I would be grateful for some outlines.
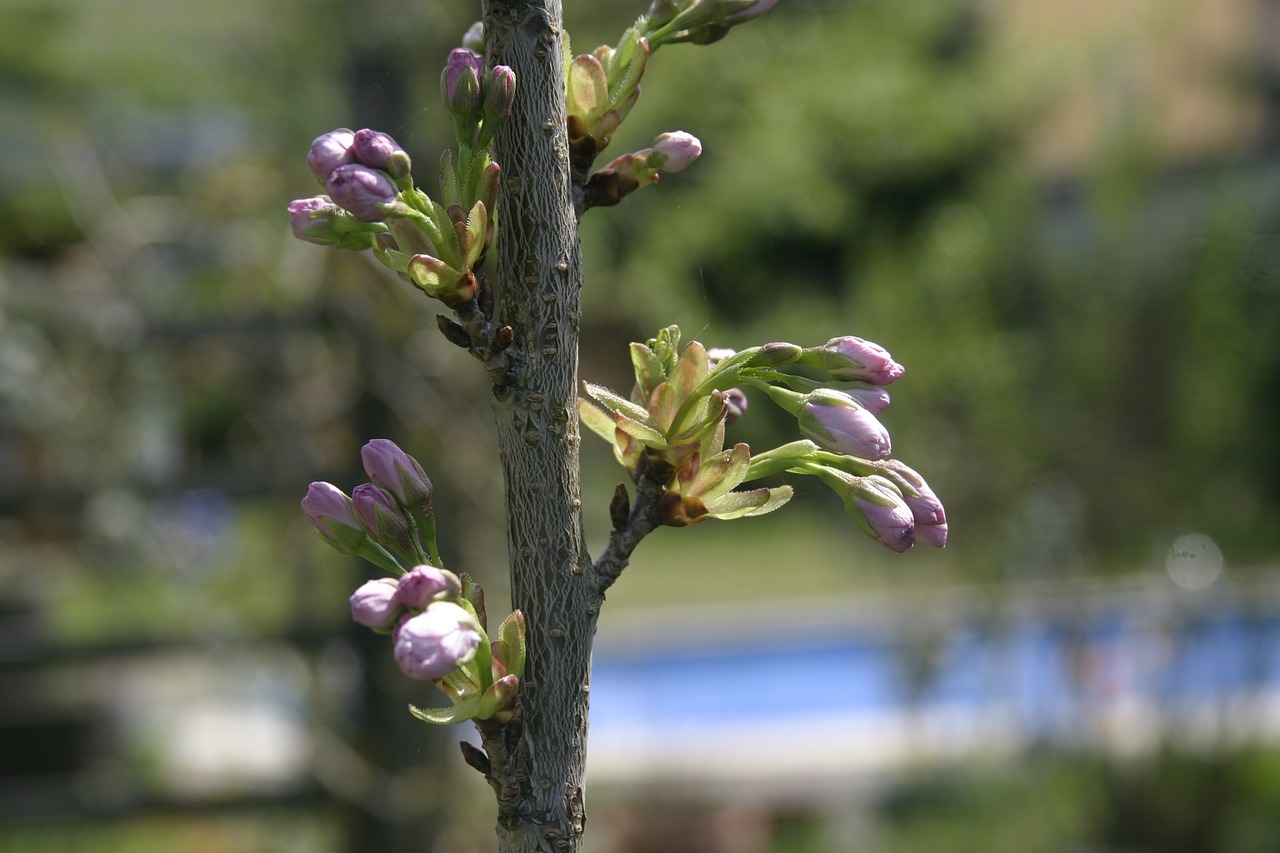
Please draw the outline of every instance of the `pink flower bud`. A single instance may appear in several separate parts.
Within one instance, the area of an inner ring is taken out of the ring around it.
[[[349,129],[341,128],[321,135],[313,141],[307,156],[307,163],[312,172],[322,184],[327,182],[329,175],[339,166],[354,162],[355,158],[351,150],[355,135]]]
[[[887,470],[885,476],[894,481],[915,519],[917,540],[932,547],[941,548],[946,544],[948,529],[944,506],[928,484],[917,472],[897,460],[886,460],[883,464]]]
[[[676,173],[686,168],[701,155],[702,149],[700,141],[691,134],[681,131],[660,134],[654,141],[652,149],[666,158],[658,168],[669,173]]]
[[[393,654],[398,665],[409,677],[422,680],[438,680],[473,658],[481,641],[478,624],[470,613],[455,603],[432,602],[422,613],[403,618],[395,629]]]
[[[483,110],[487,121],[499,121],[509,116],[514,102],[516,82],[515,74],[510,67],[498,65],[485,77],[483,88]]]
[[[462,46],[476,54],[483,54],[485,50],[484,37],[484,27],[482,21],[477,21],[471,25],[462,37]]]
[[[386,173],[359,164],[349,163],[338,167],[329,174],[326,186],[333,201],[361,220],[373,222],[383,219],[389,206],[396,201],[397,190]]]
[[[481,104],[481,89],[480,82],[485,72],[485,61],[483,57],[465,48],[455,48],[449,55],[442,77],[442,94],[447,107],[452,112],[471,114],[478,112]]]
[[[456,598],[462,591],[461,581],[454,573],[429,565],[420,565],[414,567],[400,579],[397,594],[398,601],[408,607],[415,609],[426,609],[436,598]]]
[[[366,128],[357,131],[354,135],[351,151],[354,161],[371,168],[386,171],[394,175],[408,175],[410,162],[408,155],[400,145],[388,134]]]
[[[409,507],[417,506],[430,499],[433,486],[420,464],[388,439],[372,439],[361,449],[361,458],[366,472],[374,483],[388,490],[401,505]]]
[[[872,414],[877,415],[887,408],[891,400],[889,393],[882,387],[876,386],[868,388],[849,388],[844,391]]]
[[[886,457],[891,453],[891,438],[886,428],[868,411],[847,395],[830,389],[821,389],[806,396],[797,420],[803,434],[828,450],[861,458],[876,460]]]
[[[352,493],[352,509],[357,519],[377,543],[404,554],[411,553],[412,543],[409,522],[395,498],[386,489],[371,483],[356,486]]]
[[[747,411],[749,403],[745,393],[740,388],[731,388],[722,392],[726,405],[726,417],[725,422],[726,426],[735,424]]]
[[[306,495],[301,502],[302,511],[324,538],[331,539],[335,528],[348,528],[359,531],[359,526],[353,512],[350,500],[345,493],[327,482],[313,482],[309,487]]]
[[[915,544],[915,524],[913,515],[900,494],[886,481],[878,477],[859,478],[846,503],[846,508],[850,513],[859,512],[875,537],[886,547],[897,552],[904,552]]]
[[[889,353],[878,344],[853,336],[846,336],[830,340],[820,349],[826,357],[826,363],[833,377],[841,379],[860,380],[876,385],[887,385],[903,375],[905,368],[893,360]]]
[[[390,629],[401,613],[402,607],[396,597],[397,582],[390,578],[382,578],[365,582],[349,598],[353,621],[376,630]]]
[[[322,245],[328,245],[334,242],[331,236],[335,216],[342,210],[326,196],[294,200],[288,205],[293,233],[297,238]]]

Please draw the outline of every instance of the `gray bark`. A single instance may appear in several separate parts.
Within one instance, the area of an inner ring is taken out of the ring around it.
[[[520,689],[521,725],[482,732],[499,790],[498,836],[502,853],[580,851],[584,826],[583,771],[586,749],[591,646],[600,599],[585,541],[581,519],[576,404],[581,265],[568,165],[560,0],[486,0],[484,18],[490,63],[513,67],[517,79],[515,108],[495,139],[494,157],[503,169],[499,201],[495,326],[509,325],[515,334],[509,350],[514,380],[495,385],[494,405],[505,488],[513,607],[523,610],[528,622],[528,661]]]

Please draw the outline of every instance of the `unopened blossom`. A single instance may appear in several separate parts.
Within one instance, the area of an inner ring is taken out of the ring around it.
[[[355,163],[338,166],[329,175],[325,185],[333,201],[360,219],[369,222],[379,221],[385,217],[389,207],[396,202],[397,189],[385,172]]]
[[[353,621],[377,631],[391,628],[403,611],[403,606],[397,598],[397,582],[391,578],[380,578],[363,583],[349,598]]]
[[[886,470],[885,476],[893,480],[903,496],[904,501],[912,512],[916,527],[915,533],[917,541],[932,547],[941,548],[945,546],[948,534],[948,527],[944,506],[927,482],[914,470],[897,460],[885,460],[882,464]]]
[[[745,393],[740,388],[730,388],[722,393],[726,406],[725,425],[734,425],[748,410],[749,401]]]
[[[401,577],[396,595],[398,601],[408,607],[415,609],[426,609],[435,599],[443,597],[455,597],[461,594],[462,589],[460,579],[454,573],[429,565],[418,565]]]
[[[839,379],[860,380],[876,385],[887,385],[903,375],[905,368],[894,360],[882,346],[855,336],[845,336],[829,340],[821,349],[827,357],[826,364],[832,376]]]
[[[375,541],[403,554],[412,552],[412,545],[409,521],[393,495],[381,486],[367,482],[354,488],[351,496],[353,513]]]
[[[402,176],[408,174],[410,162],[408,155],[404,150],[388,133],[365,128],[358,131],[354,134],[351,152],[356,162],[369,167]]]
[[[853,398],[873,415],[877,415],[890,405],[891,398],[887,390],[879,386],[848,388],[843,391]]]
[[[805,396],[798,418],[799,425],[804,435],[826,449],[839,453],[875,460],[889,456],[891,452],[891,439],[887,430],[870,412],[847,395],[830,389],[820,389]]]
[[[302,510],[308,519],[325,540],[332,541],[336,538],[345,538],[349,535],[344,531],[353,531],[358,534],[364,534],[353,512],[350,499],[338,488],[327,482],[313,482],[309,487],[307,492],[301,503]]]
[[[900,493],[886,481],[878,477],[873,476],[859,479],[846,502],[846,509],[852,513],[856,510],[865,520],[873,535],[886,547],[897,552],[903,552],[911,548],[916,540],[916,527],[913,514]]]
[[[652,149],[664,158],[659,167],[663,172],[676,173],[686,168],[701,155],[702,149],[700,141],[693,135],[683,131],[661,133],[654,141]]]
[[[471,115],[477,113],[481,106],[481,81],[485,68],[484,57],[465,48],[457,48],[450,52],[441,80],[443,99],[451,112]]]
[[[508,66],[499,65],[494,67],[484,80],[482,87],[483,110],[487,121],[499,121],[509,116],[514,102],[516,82],[514,71]]]
[[[307,163],[312,172],[322,184],[326,182],[330,174],[339,166],[355,162],[355,158],[351,149],[356,135],[350,130],[344,127],[321,135],[313,141],[307,156]]]
[[[331,236],[335,215],[340,214],[341,208],[325,196],[294,200],[288,206],[293,233],[297,238],[322,245],[330,245],[333,241]]]
[[[389,439],[373,439],[365,444],[361,451],[361,458],[365,471],[373,482],[389,491],[401,505],[412,507],[430,499],[433,487],[421,465]]]
[[[393,654],[398,665],[409,677],[424,680],[441,679],[460,666],[472,660],[481,641],[478,623],[469,612],[457,604],[437,601],[432,603],[423,612],[402,619],[395,629]]]

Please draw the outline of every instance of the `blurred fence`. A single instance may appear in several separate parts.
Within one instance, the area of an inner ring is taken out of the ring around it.
[[[623,785],[661,780],[698,790],[802,793],[816,798],[854,786],[889,782],[906,769],[1046,749],[1130,756],[1172,745],[1195,753],[1280,743],[1280,574],[1271,571],[1245,581],[1187,589],[1165,575],[1138,580],[927,593],[894,599],[789,601],[784,606],[625,614],[627,625],[613,625],[595,659],[591,778]]]

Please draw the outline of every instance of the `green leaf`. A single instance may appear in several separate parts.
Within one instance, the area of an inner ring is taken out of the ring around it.
[[[585,54],[574,58],[569,65],[566,80],[568,109],[571,114],[579,116],[589,125],[607,109],[609,96],[607,76],[599,60],[593,56]]]
[[[612,445],[615,441],[615,435],[616,427],[613,419],[610,415],[588,401],[578,399],[578,410],[580,423],[607,441]]]
[[[450,725],[460,723],[472,719],[481,711],[484,698],[484,694],[479,694],[454,706],[438,708],[421,708],[410,704],[409,709],[411,714],[422,721],[436,725]]]
[[[473,268],[484,247],[484,240],[489,221],[488,212],[482,201],[476,201],[468,214],[465,223],[464,253],[463,266],[465,270]]]
[[[679,400],[683,402],[699,387],[710,374],[710,363],[705,348],[696,340],[687,345],[669,375],[668,382],[674,389]]]
[[[621,413],[633,420],[646,423],[650,422],[650,413],[645,409],[610,390],[604,387],[585,382],[583,384],[587,394],[615,414]]]
[[[518,677],[522,675],[525,661],[527,645],[525,620],[522,612],[517,609],[510,614],[503,622],[498,631],[503,652],[503,664],[506,668],[507,674],[514,675]]]
[[[668,382],[663,382],[658,385],[650,396],[648,410],[651,422],[657,427],[665,432],[670,430],[672,420],[678,411],[680,402],[676,395],[674,390]]]
[[[723,520],[762,515],[778,509],[791,499],[793,491],[789,485],[738,492],[731,492],[706,504],[709,516]]]
[[[649,446],[659,449],[665,449],[668,445],[666,437],[663,433],[647,425],[631,419],[619,413],[614,415],[614,421],[618,429]]]
[[[631,358],[638,386],[642,399],[647,401],[657,386],[667,378],[666,372],[656,353],[645,344],[632,342],[630,346]]]
[[[686,494],[701,497],[707,504],[713,504],[715,500],[730,492],[744,481],[750,464],[750,454],[748,444],[738,443],[731,449],[704,459],[698,473]]]

